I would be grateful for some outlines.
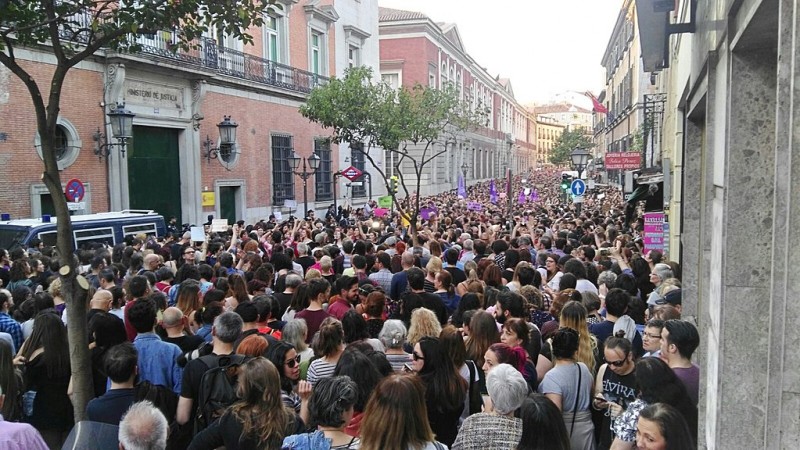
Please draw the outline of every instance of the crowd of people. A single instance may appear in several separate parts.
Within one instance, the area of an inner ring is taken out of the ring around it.
[[[691,362],[700,337],[694,324],[681,319],[681,268],[660,251],[643,247],[641,221],[623,212],[620,192],[610,187],[588,193],[580,211],[564,199],[558,171],[539,170],[495,184],[481,183],[468,187],[465,197],[454,191],[418,200],[426,211],[414,230],[398,211],[380,210],[372,201],[362,208],[330,208],[323,217],[268,219],[246,225],[240,221],[224,233],[208,231],[203,242],[191,242],[191,232],[131,237],[113,247],[97,244],[76,251],[89,286],[87,323],[67,323],[55,250],[33,241],[32,247],[1,250],[0,321],[0,449],[59,449],[88,438],[124,449],[359,449],[372,450],[513,449],[696,449],[699,367]],[[86,419],[75,426],[67,327],[87,326],[94,397],[86,407]],[[412,194],[398,206],[407,211],[418,201]]]

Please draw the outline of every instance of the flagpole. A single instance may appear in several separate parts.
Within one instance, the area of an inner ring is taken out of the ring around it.
[[[507,195],[508,199],[508,225],[509,233],[513,228],[513,195],[511,194],[512,178],[512,172],[511,168],[507,168],[507,191],[508,191]]]

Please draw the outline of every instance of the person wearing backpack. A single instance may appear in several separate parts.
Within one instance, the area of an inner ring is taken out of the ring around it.
[[[196,419],[196,414],[198,410],[201,396],[208,399],[208,392],[201,392],[201,382],[208,371],[219,367],[221,358],[228,357],[226,362],[230,363],[233,352],[233,344],[241,335],[243,324],[242,318],[234,312],[225,312],[215,318],[212,328],[212,353],[208,355],[189,361],[184,369],[182,387],[178,403],[176,418],[177,423],[183,426]]]
[[[302,421],[295,411],[285,406],[280,398],[281,384],[278,369],[265,357],[257,357],[249,360],[241,366],[236,391],[238,398],[223,414],[220,418],[194,437],[189,446],[189,450],[210,450],[224,446],[227,450],[278,449],[286,436],[292,435],[303,431],[304,426]]]

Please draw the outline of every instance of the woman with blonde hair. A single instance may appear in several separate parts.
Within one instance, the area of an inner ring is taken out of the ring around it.
[[[367,405],[361,427],[361,450],[444,450],[445,446],[435,440],[433,432],[427,419],[427,410],[425,400],[425,385],[416,375],[390,375],[379,383]]]
[[[434,312],[426,308],[417,308],[412,313],[407,339],[408,345],[413,346],[424,337],[438,337],[442,329],[438,319]]]
[[[596,338],[589,332],[586,319],[587,315],[587,311],[585,307],[581,302],[573,301],[569,301],[564,306],[561,312],[559,323],[561,327],[570,328],[578,332],[579,338],[579,345],[578,350],[575,356],[576,361],[584,363],[589,368],[593,375],[595,370],[595,362],[597,358],[598,347]]]
[[[184,316],[188,318],[192,313],[201,307],[200,283],[198,281],[191,279],[187,279],[182,282],[179,287],[175,306],[180,309]]]
[[[220,418],[194,437],[189,447],[191,450],[212,449],[223,447],[231,449],[238,448],[280,449],[285,437],[299,432],[302,422],[296,414],[282,403],[280,377],[277,369],[270,361],[263,357],[257,357],[242,364],[238,377],[236,392],[239,401],[230,406]]]
[[[467,279],[463,281],[456,286],[456,291],[457,295],[462,296],[468,292],[475,292],[469,290],[469,287],[472,282],[476,282],[480,285],[481,289],[481,294],[483,286],[478,277],[477,273],[477,269],[478,265],[474,260],[470,260],[464,264],[464,271],[467,276]]]
[[[436,277],[443,269],[443,264],[441,259],[437,256],[431,256],[425,268],[426,270],[426,276],[424,284],[424,289],[426,292],[433,293],[436,291],[435,283]]]

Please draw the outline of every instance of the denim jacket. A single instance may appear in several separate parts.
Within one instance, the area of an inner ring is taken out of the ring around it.
[[[322,431],[318,430],[312,433],[299,434],[286,437],[283,442],[282,450],[329,450],[331,447],[331,440],[325,437]]]

